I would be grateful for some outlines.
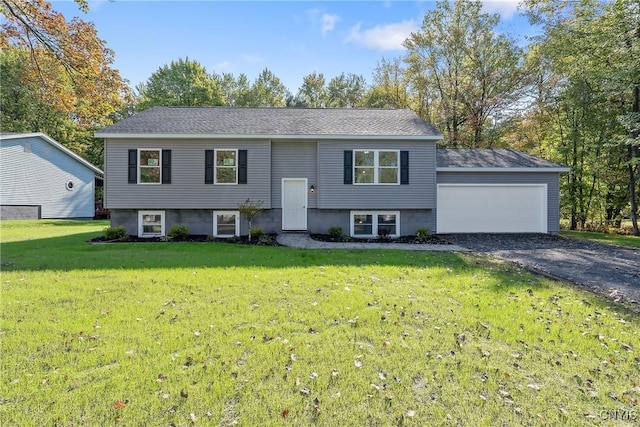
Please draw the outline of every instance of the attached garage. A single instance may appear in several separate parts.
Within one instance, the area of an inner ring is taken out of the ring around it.
[[[547,233],[547,184],[437,184],[437,224],[439,233]]]
[[[559,173],[568,171],[568,169],[551,162],[509,149],[438,149],[436,229],[437,233],[559,233]]]

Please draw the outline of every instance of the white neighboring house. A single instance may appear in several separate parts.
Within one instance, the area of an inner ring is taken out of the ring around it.
[[[0,219],[74,218],[93,218],[95,211],[95,183],[96,175],[103,175],[103,171],[50,137],[42,133],[15,133],[11,134],[0,134]]]

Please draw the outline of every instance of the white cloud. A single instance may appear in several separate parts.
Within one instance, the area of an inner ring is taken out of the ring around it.
[[[311,23],[313,28],[320,28],[320,31],[323,37],[329,32],[335,29],[335,25],[341,19],[339,15],[326,13],[321,13],[320,9],[316,8],[306,10],[307,19]]]
[[[418,30],[417,24],[415,20],[406,20],[401,22],[388,24],[379,25],[363,31],[361,29],[361,22],[353,26],[346,40],[348,42],[356,42],[362,44],[367,47],[372,49],[384,51],[389,50],[401,50],[405,48],[401,45],[409,36],[413,32]]]
[[[324,37],[327,33],[335,28],[335,25],[340,19],[338,15],[326,14],[326,13],[322,15],[321,20],[322,21],[321,32]]]
[[[522,0],[483,0],[483,11],[490,13],[498,13],[503,20],[510,20],[518,11],[518,7]]]

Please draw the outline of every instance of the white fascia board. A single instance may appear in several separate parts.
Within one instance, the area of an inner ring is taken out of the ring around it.
[[[118,133],[104,133],[98,132],[93,135],[97,138],[128,139],[223,139],[227,140],[246,139],[292,140],[388,140],[411,140],[434,141],[443,139],[442,135],[437,136],[419,135],[317,135],[272,135],[228,134],[140,134]]]
[[[47,135],[43,133],[22,133],[20,134],[1,135],[0,139],[12,139],[25,138],[38,137],[44,140],[61,151],[79,162],[96,173],[104,176],[104,172],[100,169],[80,156],[52,138]]]
[[[569,172],[571,168],[565,167],[517,167],[511,168],[489,167],[437,167],[435,172],[465,172],[469,173],[476,172],[516,172],[521,173],[525,172],[532,173],[554,173]]]

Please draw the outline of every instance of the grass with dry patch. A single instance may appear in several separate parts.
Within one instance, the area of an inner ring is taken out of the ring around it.
[[[636,417],[640,343],[638,318],[597,297],[509,266],[462,255],[381,250],[368,251],[342,250],[313,251],[276,247],[252,247],[220,243],[86,244],[106,223],[47,221],[39,222],[2,222],[2,241],[0,425],[425,425],[429,424],[498,425],[610,423],[611,413]]]

